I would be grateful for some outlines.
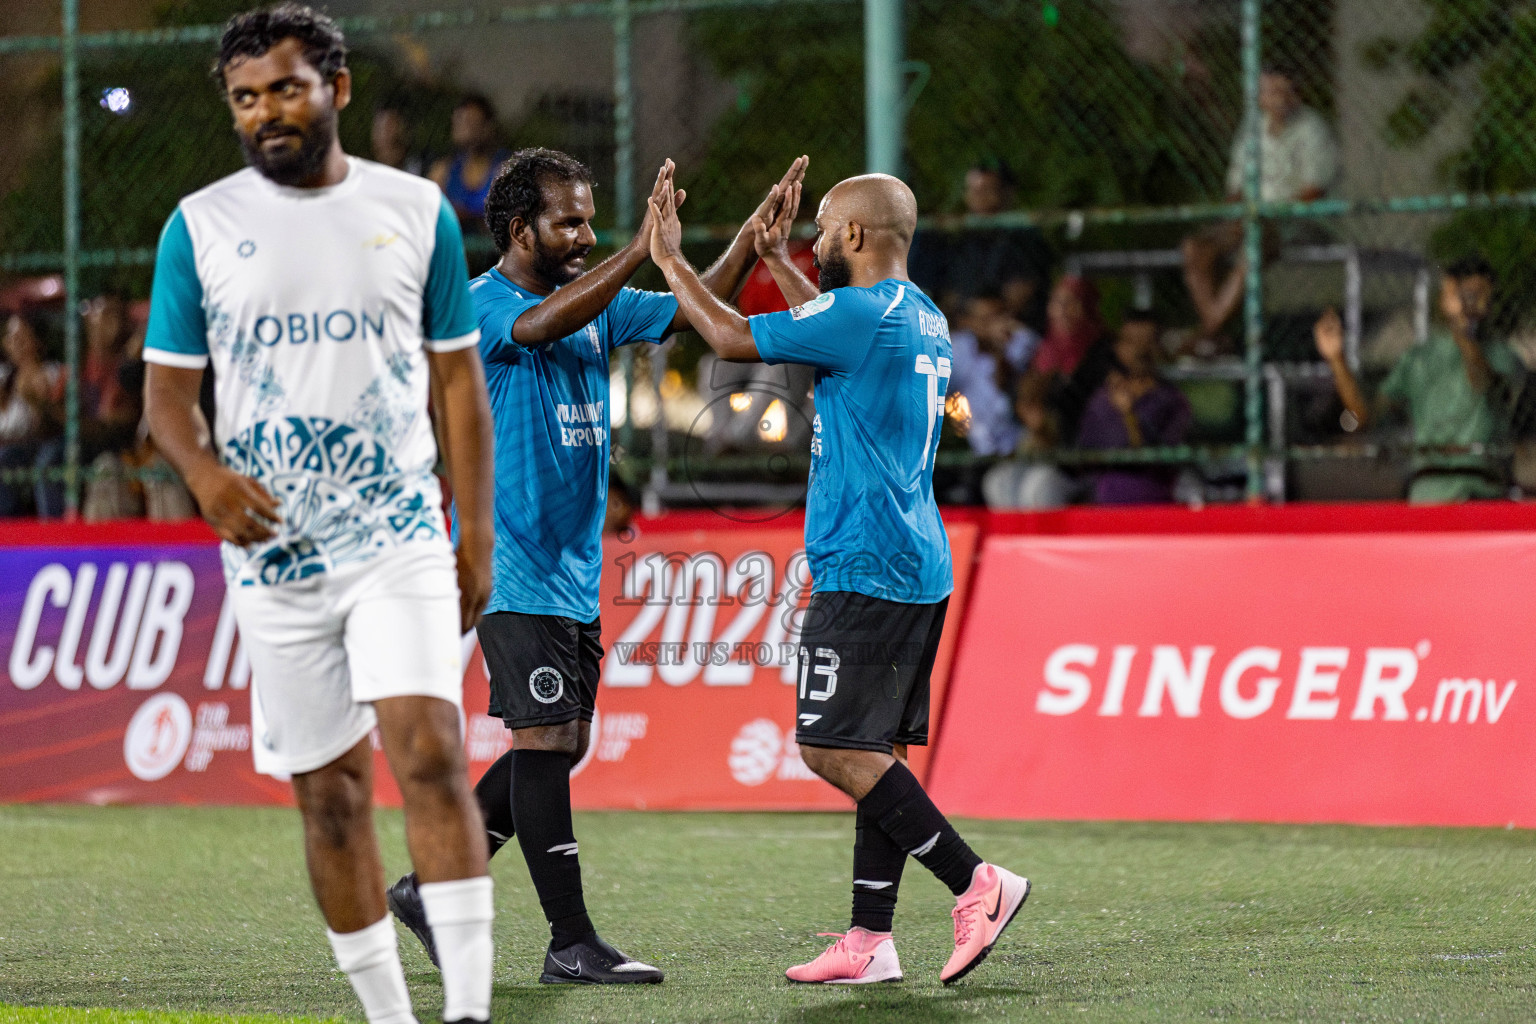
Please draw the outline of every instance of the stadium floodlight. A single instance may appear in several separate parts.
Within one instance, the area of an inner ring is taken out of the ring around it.
[[[100,102],[102,107],[112,113],[121,115],[129,112],[132,105],[132,98],[130,90],[125,87],[113,87],[103,90]]]

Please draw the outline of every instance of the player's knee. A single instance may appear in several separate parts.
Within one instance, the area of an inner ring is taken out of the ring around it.
[[[360,831],[368,827],[372,794],[364,779],[346,771],[333,770],[311,773],[296,780],[295,791],[307,832],[313,841],[338,849],[348,846]]]
[[[564,753],[578,760],[584,751],[584,732],[578,719],[554,725],[532,727],[514,730],[513,745],[515,749],[539,750]]]
[[[450,736],[437,729],[423,727],[414,730],[406,747],[404,761],[397,769],[397,780],[404,790],[435,790],[446,791],[465,783],[466,768],[462,749],[456,731]]]
[[[823,778],[835,773],[836,766],[839,765],[841,752],[836,749],[802,745],[799,749],[802,760],[813,773]]]

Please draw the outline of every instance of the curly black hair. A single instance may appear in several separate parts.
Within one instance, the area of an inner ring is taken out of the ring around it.
[[[505,254],[510,246],[510,225],[513,220],[519,218],[531,224],[545,207],[544,187],[550,183],[593,183],[592,173],[582,162],[563,152],[540,147],[522,149],[513,153],[498,171],[489,188],[485,202],[485,220],[493,241],[500,253]]]
[[[305,58],[327,81],[331,81],[345,66],[347,51],[344,35],[330,17],[304,4],[285,2],[268,8],[253,10],[232,17],[226,25],[220,44],[218,56],[210,73],[221,88],[225,83],[224,72],[231,63],[246,58],[263,56],[274,46],[286,39],[295,38],[303,47]]]

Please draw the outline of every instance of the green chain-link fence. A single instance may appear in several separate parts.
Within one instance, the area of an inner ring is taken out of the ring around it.
[[[793,156],[811,154],[810,196],[873,165],[901,170],[924,214],[913,275],[941,300],[957,333],[956,371],[971,393],[953,396],[939,466],[946,500],[1062,501],[1108,465],[1150,474],[1185,500],[1375,497],[1414,494],[1501,493],[1530,482],[1524,439],[1536,425],[1518,368],[1536,349],[1536,132],[1528,115],[1536,98],[1536,12],[1513,0],[617,0],[431,10],[408,0],[332,0],[352,47],[358,95],[340,123],[346,149],[369,155],[374,112],[388,106],[409,126],[408,154],[424,168],[450,152],[449,113],[460,96],[483,92],[499,106],[502,146],[549,145],[574,151],[596,169],[604,244],[624,238],[657,163],[672,156],[691,199],[683,212],[700,259],[708,259]],[[0,148],[0,301],[25,312],[47,355],[66,364],[47,416],[0,420],[0,485],[13,511],[29,508],[29,495],[74,509],[133,439],[132,400],[106,409],[101,356],[131,337],[150,283],[156,234],[179,197],[241,166],[228,115],[206,71],[230,1],[65,0],[48,34],[0,36],[0,99],[13,114]],[[654,355],[626,353],[616,374],[614,412],[620,467],[666,502],[792,500],[804,476],[804,379],[726,374],[687,336]],[[1141,408],[1144,374],[1113,372],[1111,337],[1130,312],[1155,313],[1161,379],[1176,388],[1189,413],[1171,426]],[[1441,267],[1477,253],[1499,279],[1492,305],[1458,346],[1441,316]],[[1371,408],[1355,416],[1314,343],[1314,324],[1327,308],[1339,310],[1340,358]],[[1084,298],[1099,306],[1105,339],[1086,347],[1095,373],[1036,373],[1047,362],[1066,372],[1097,329],[1064,326]],[[1375,416],[1379,390],[1401,399],[1410,416]],[[1062,274],[1091,282],[1047,303]],[[484,239],[471,238],[471,262],[483,267],[492,255]],[[1037,333],[1056,359],[1025,363]]]

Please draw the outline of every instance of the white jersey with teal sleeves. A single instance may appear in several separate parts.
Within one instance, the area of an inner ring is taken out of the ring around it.
[[[428,414],[429,378],[426,353],[464,349],[478,342],[458,221],[433,182],[350,157],[346,179],[326,189],[280,187],[248,168],[183,199],[164,227],[158,253],[144,358],[171,367],[214,369],[217,449],[224,464],[261,482],[281,503],[277,537],[245,548],[224,544],[224,567],[230,584],[259,585],[297,580],[365,559],[402,544],[434,540],[447,544],[439,487],[432,472],[438,455]]]
[[[750,317],[749,324],[760,356],[766,363],[801,363],[817,367],[814,388],[816,410],[806,521],[807,558],[816,591],[850,591],[893,602],[924,604],[943,600],[953,588],[950,548],[931,484],[952,358],[947,322],[935,305],[912,282],[888,279],[870,288],[847,287],[831,290],[792,310]]]

